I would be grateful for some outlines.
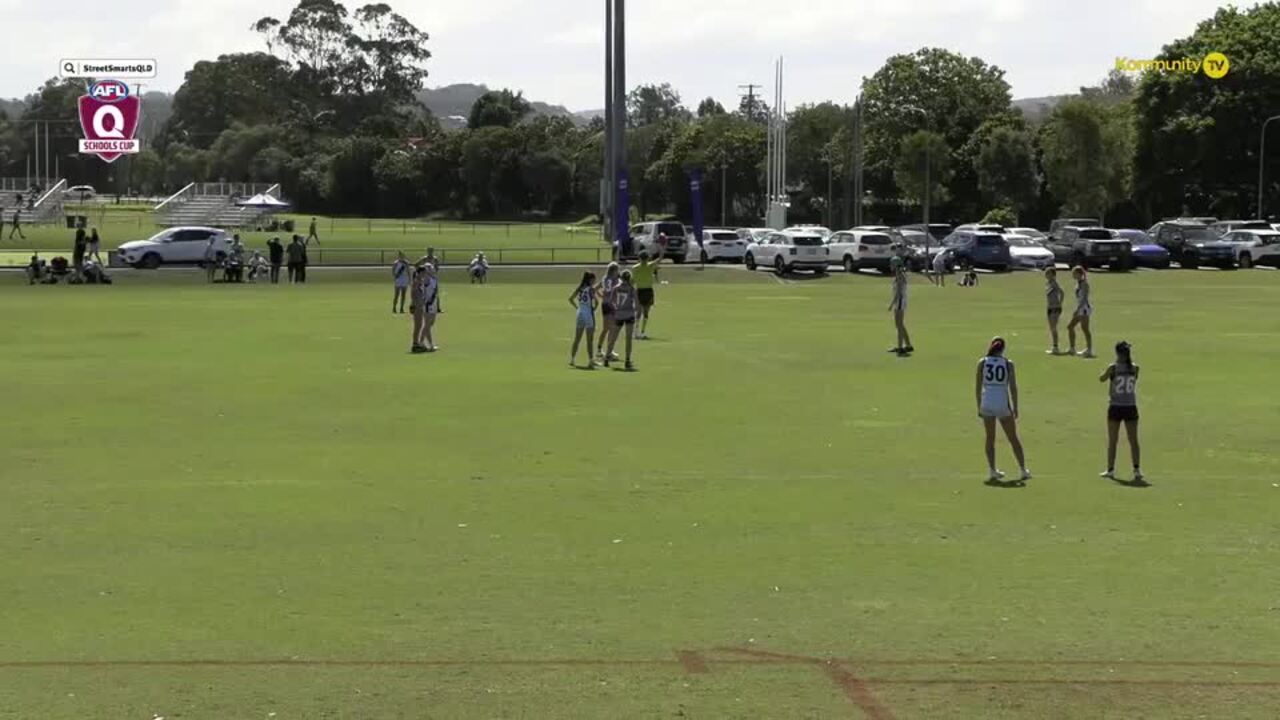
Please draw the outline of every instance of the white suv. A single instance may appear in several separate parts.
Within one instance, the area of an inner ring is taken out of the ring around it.
[[[713,262],[720,260],[727,260],[735,262],[742,262],[747,242],[741,238],[736,231],[725,229],[703,229],[703,241],[700,245],[691,234],[688,243],[688,259],[692,261]]]
[[[215,252],[219,258],[225,257],[230,247],[230,241],[225,231],[210,227],[173,227],[161,231],[145,240],[127,242],[118,247],[117,256],[120,262],[139,268],[154,269],[165,263],[203,263],[208,242],[213,239]]]
[[[645,252],[651,257],[657,257],[660,237],[665,236],[666,244],[664,256],[678,263],[684,263],[686,254],[686,228],[682,223],[673,221],[639,223],[631,227],[629,233],[636,252]]]
[[[888,233],[856,230],[838,232],[832,235],[828,242],[831,262],[840,263],[847,272],[852,273],[864,268],[872,268],[888,274],[893,253],[893,242]]]
[[[1237,265],[1244,270],[1258,265],[1280,267],[1280,232],[1273,230],[1260,230],[1237,230],[1227,233],[1221,240],[1231,245],[1237,253]]]
[[[761,266],[772,266],[778,273],[783,274],[799,269],[808,269],[820,275],[826,273],[829,262],[828,250],[821,235],[810,231],[783,231],[771,233],[763,239],[748,245],[743,261],[749,271]]]

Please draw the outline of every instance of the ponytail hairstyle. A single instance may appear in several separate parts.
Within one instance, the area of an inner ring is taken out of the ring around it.
[[[1123,340],[1116,344],[1115,349],[1118,362],[1128,367],[1132,367],[1133,363],[1130,343]]]
[[[1004,338],[997,336],[991,340],[987,352],[987,356],[1003,356],[1006,344]]]
[[[1086,267],[1078,265],[1072,268],[1072,276],[1078,281],[1086,281],[1088,273]]]

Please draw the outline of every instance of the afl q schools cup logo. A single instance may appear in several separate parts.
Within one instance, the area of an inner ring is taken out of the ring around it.
[[[140,119],[140,98],[130,92],[128,85],[118,80],[104,79],[91,84],[86,95],[78,99],[79,117],[84,136],[79,143],[80,153],[95,154],[108,163],[112,162],[123,154],[134,154],[140,151],[140,141],[134,138]]]

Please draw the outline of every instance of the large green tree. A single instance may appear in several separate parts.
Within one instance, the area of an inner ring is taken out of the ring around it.
[[[921,129],[902,139],[894,166],[894,180],[907,199],[923,205],[927,194],[932,209],[948,200],[948,185],[953,175],[951,153],[945,138],[941,134]]]
[[[1039,179],[1036,172],[1035,155],[1032,139],[1027,132],[1007,127],[1000,127],[991,132],[979,148],[975,168],[980,189],[990,205],[1024,208],[1034,202],[1039,189]]]
[[[959,155],[980,126],[991,117],[1008,113],[1011,101],[1004,71],[975,57],[966,57],[940,48],[924,48],[912,54],[892,56],[863,86],[867,187],[880,197],[895,197],[897,189],[893,182],[895,161],[904,138],[922,129],[941,135],[950,151]],[[958,212],[975,215],[980,204],[976,175],[970,158],[958,157],[947,189]]]
[[[236,123],[251,125],[281,122],[289,111],[293,100],[291,73],[285,62],[266,53],[225,54],[212,61],[199,61],[186,73],[185,80],[174,96],[173,109],[165,134],[166,140],[203,148],[209,148],[221,133]]]
[[[1147,72],[1141,79],[1134,102],[1137,134],[1135,169],[1135,195],[1148,214],[1155,218],[1185,212],[1237,217],[1257,215],[1256,198],[1259,142],[1264,119],[1280,112],[1280,54],[1276,50],[1280,32],[1280,3],[1267,2],[1246,10],[1225,6],[1199,25],[1191,36],[1175,40],[1164,47],[1158,58],[1204,57],[1211,52],[1224,53],[1231,63],[1228,75],[1216,81],[1203,73]],[[1269,170],[1263,211],[1266,216],[1280,212],[1280,124],[1272,123],[1265,164]]]
[[[531,112],[531,106],[521,92],[513,92],[507,88],[500,91],[489,91],[480,96],[472,106],[468,119],[468,128],[473,130],[484,127],[513,127]]]
[[[1130,195],[1134,137],[1132,115],[1127,105],[1108,105],[1085,99],[1072,99],[1059,103],[1042,129],[1043,161],[1049,190],[1064,203],[1063,210],[1069,214],[1083,214],[1104,217],[1109,208]]]
[[[641,127],[673,120],[684,120],[690,117],[689,111],[681,105],[681,95],[668,83],[657,85],[640,85],[630,92],[627,99],[627,107],[628,123],[633,127]]]

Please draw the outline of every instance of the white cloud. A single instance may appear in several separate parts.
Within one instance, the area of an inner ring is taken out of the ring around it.
[[[848,0],[704,0],[632,0],[628,9],[629,84],[670,81],[690,104],[707,95],[736,104],[737,84],[770,82],[774,57],[786,55],[789,105],[829,98],[846,101],[855,95],[862,77],[872,74],[889,55],[935,45],[980,57],[1005,69],[1016,97],[1070,92],[1103,76],[1117,56],[1150,57],[1175,38],[1186,36],[1216,9],[1214,0],[903,0],[854,1]],[[0,79],[0,96],[24,95],[55,73],[58,57],[154,57],[162,68],[155,86],[173,91],[194,62],[228,52],[262,49],[262,44],[248,26],[264,14],[284,18],[297,0],[115,0],[105,5],[98,0],[2,0],[6,73]],[[523,89],[528,97],[585,109],[602,105],[603,0],[389,0],[393,7],[431,35],[430,83],[473,82]],[[366,0],[352,0],[347,6],[353,9]]]

